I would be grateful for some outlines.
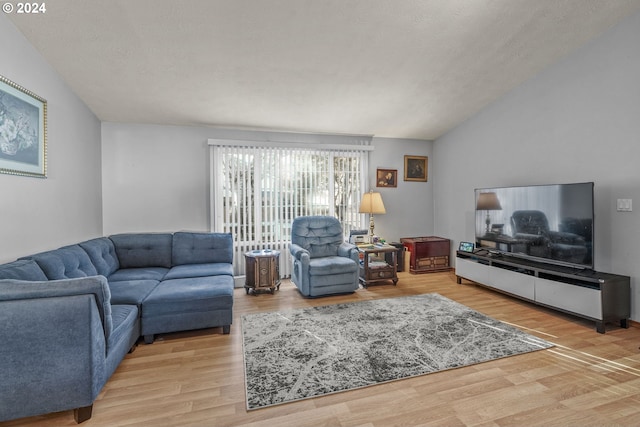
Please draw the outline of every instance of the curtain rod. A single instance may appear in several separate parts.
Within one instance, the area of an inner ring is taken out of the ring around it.
[[[338,144],[326,144],[315,142],[302,142],[298,141],[294,142],[272,141],[256,141],[246,140],[224,139],[208,139],[208,146],[237,146],[260,147],[265,147],[308,148],[319,149],[344,150],[373,151],[375,147],[370,145]]]

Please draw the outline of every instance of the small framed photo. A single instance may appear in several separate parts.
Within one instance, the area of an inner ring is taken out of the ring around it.
[[[418,156],[404,155],[404,165],[405,169],[404,178],[405,181],[409,181],[426,182],[428,175],[428,157],[424,156]]]
[[[46,178],[47,109],[47,101],[19,85],[5,78],[0,75],[0,173]]]
[[[382,169],[378,168],[376,174],[376,187],[397,187],[397,169]]]

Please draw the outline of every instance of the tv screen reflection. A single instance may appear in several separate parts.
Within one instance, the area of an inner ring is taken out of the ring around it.
[[[580,183],[578,184],[567,184],[476,189],[475,193],[476,201],[475,229],[477,246],[515,255],[540,259],[544,261],[581,267],[593,268],[593,183]]]

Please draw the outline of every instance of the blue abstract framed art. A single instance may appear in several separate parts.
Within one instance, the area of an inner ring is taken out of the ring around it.
[[[47,101],[21,86],[0,75],[0,173],[46,178],[47,168]]]

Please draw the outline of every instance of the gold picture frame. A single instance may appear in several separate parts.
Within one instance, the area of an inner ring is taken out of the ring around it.
[[[47,168],[47,101],[32,92],[0,75],[0,173],[42,178],[46,178]]]
[[[393,188],[397,187],[397,173],[398,173],[397,169],[384,169],[378,168],[376,172],[376,187],[380,187]]]
[[[407,181],[426,182],[428,179],[428,156],[422,156],[404,155],[404,180]]]

